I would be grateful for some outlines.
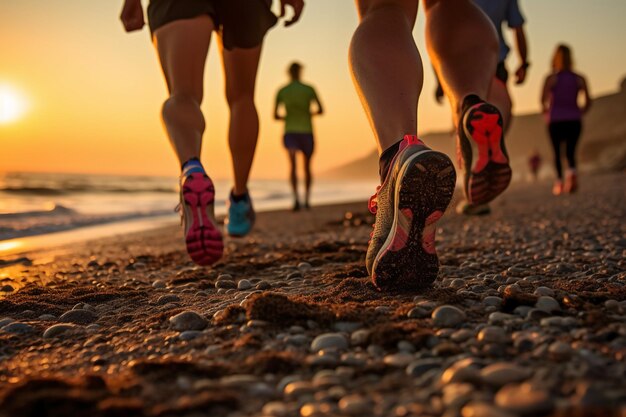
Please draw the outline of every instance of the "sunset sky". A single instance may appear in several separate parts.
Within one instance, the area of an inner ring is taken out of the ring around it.
[[[178,175],[177,164],[160,124],[159,111],[167,92],[147,30],[126,35],[118,18],[122,1],[59,0],[0,1],[0,106],[3,95],[23,102],[23,114],[12,121],[0,121],[0,171],[78,172],[155,175]],[[286,68],[294,58],[304,64],[304,80],[316,86],[327,113],[315,121],[317,143],[316,170],[321,171],[369,153],[375,145],[348,72],[347,49],[357,18],[353,2],[348,0],[308,0],[301,22],[290,28],[276,27],[267,35],[258,80],[257,103],[261,120],[261,135],[252,178],[276,178],[285,176],[287,165],[281,142],[282,125],[271,118],[275,91],[287,81]],[[593,95],[615,91],[626,70],[626,54],[623,44],[626,37],[626,0],[519,0],[527,20],[531,65],[529,81],[521,87],[512,87],[517,112],[524,113],[539,110],[538,98],[542,81],[549,69],[550,56],[556,43],[566,42],[572,46],[577,68],[588,77]],[[203,159],[210,173],[216,177],[230,177],[230,161],[226,145],[227,108],[223,95],[223,79],[215,43],[211,49],[206,72],[205,100],[202,107],[207,121]],[[450,118],[447,106],[438,106],[433,99],[434,82],[423,40],[424,18],[421,13],[414,34],[423,53],[426,75],[419,116],[420,132],[450,129]],[[517,57],[511,54],[508,69],[516,68]]]

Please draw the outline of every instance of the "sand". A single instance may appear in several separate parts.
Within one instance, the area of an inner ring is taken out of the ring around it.
[[[449,212],[439,224],[437,245],[442,267],[434,287],[419,293],[379,293],[370,282],[363,262],[373,219],[363,203],[317,207],[310,211],[259,213],[256,231],[248,238],[226,240],[226,257],[212,268],[195,267],[184,252],[180,228],[171,227],[107,238],[63,248],[51,263],[12,266],[10,277],[0,284],[14,288],[0,303],[0,415],[13,416],[399,416],[441,416],[616,415],[626,411],[626,243],[624,173],[582,177],[581,191],[574,196],[552,197],[548,183],[516,185],[494,204],[491,216],[468,218]]]

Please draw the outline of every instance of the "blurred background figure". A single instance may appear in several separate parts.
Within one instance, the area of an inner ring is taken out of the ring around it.
[[[305,189],[304,208],[310,208],[310,193],[312,181],[311,166],[311,160],[314,150],[314,139],[312,121],[312,115],[323,115],[323,107],[314,88],[301,81],[302,65],[294,61],[289,67],[288,71],[290,82],[279,90],[277,94],[274,109],[274,119],[279,120],[284,120],[285,124],[283,141],[290,161],[290,180],[293,192],[294,201],[293,210],[297,212],[301,207],[298,191],[297,165],[296,161],[298,153],[302,153],[305,179]],[[312,111],[311,104],[316,104],[316,110]],[[279,109],[282,104],[284,112],[280,114]]]
[[[537,181],[539,169],[540,169],[542,160],[540,155],[537,149],[535,149],[529,157],[528,161],[532,180]]]
[[[561,43],[555,50],[552,61],[552,73],[545,78],[541,99],[542,109],[546,119],[554,153],[554,161],[557,178],[553,187],[553,194],[572,193],[578,189],[578,181],[576,167],[576,149],[582,128],[582,116],[590,109],[591,101],[587,84],[585,77],[573,71],[573,61],[570,47]],[[561,147],[564,142],[566,149],[565,153],[568,164],[568,168],[564,182],[561,158]],[[583,106],[579,105],[579,97],[582,93],[584,97]]]
[[[525,20],[522,14],[517,0],[474,0],[475,4],[487,15],[495,27],[499,42],[498,61],[495,75],[490,87],[487,100],[498,108],[503,118],[503,127],[505,136],[510,125],[512,112],[512,102],[507,85],[509,74],[506,64],[506,60],[510,50],[504,38],[502,28],[505,23],[512,30],[515,40],[515,46],[519,62],[515,74],[515,83],[519,85],[525,82],[529,65],[527,57],[528,51],[524,26]],[[490,213],[489,205],[485,204],[479,206],[470,204],[466,201],[459,203],[457,211],[464,214],[473,215],[481,215]],[[435,95],[438,102],[442,102],[444,94],[442,86],[439,82]]]

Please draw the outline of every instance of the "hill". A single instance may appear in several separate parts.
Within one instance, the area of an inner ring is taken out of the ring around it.
[[[589,171],[622,170],[626,169],[626,79],[623,79],[619,92],[594,98],[591,109],[584,119],[584,127],[579,148],[579,157],[581,169]],[[535,148],[540,153],[544,162],[542,171],[544,175],[551,175],[552,152],[543,115],[539,113],[514,116],[507,138],[507,145],[514,171],[518,173],[527,173],[527,158]],[[321,177],[348,179],[358,179],[375,178],[378,170],[378,155],[375,149],[366,156],[329,170],[321,174]],[[435,132],[422,135],[422,139],[435,149],[444,152],[456,162],[455,140],[452,132]]]

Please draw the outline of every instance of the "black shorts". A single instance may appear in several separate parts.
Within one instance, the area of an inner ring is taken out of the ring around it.
[[[301,151],[307,158],[311,157],[314,151],[314,138],[312,133],[285,133],[283,140],[283,143],[286,149],[296,151]]]
[[[507,83],[509,74],[504,61],[502,61],[497,64],[496,70],[495,77],[501,81],[505,84]]]
[[[148,20],[151,33],[166,24],[177,20],[194,18],[203,15],[209,15],[213,20],[217,32],[221,35],[224,47],[230,50],[237,48],[253,48],[260,45],[267,31],[276,24],[277,18],[271,11],[271,0],[150,0],[148,8]]]

